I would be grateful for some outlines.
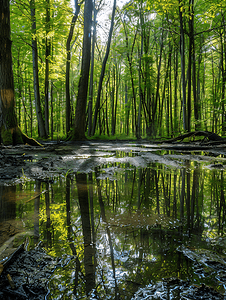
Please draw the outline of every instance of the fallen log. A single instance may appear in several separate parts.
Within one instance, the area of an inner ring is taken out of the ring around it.
[[[204,141],[207,137],[209,141],[218,142],[226,142],[226,139],[223,138],[217,134],[213,132],[205,131],[194,131],[192,132],[188,132],[177,137],[169,139],[162,141],[165,143],[172,143],[178,141],[182,141],[186,138],[195,138],[197,136],[199,137],[202,136],[205,138],[203,139]]]

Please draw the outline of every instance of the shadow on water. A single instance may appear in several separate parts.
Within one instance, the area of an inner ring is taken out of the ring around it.
[[[74,259],[66,266],[56,270],[49,281],[50,299],[137,299],[144,299],[145,287],[150,299],[159,299],[157,295],[168,295],[166,299],[183,299],[181,293],[185,293],[184,299],[201,299],[194,296],[198,287],[208,287],[219,293],[219,299],[224,299],[225,291],[226,252],[225,225],[226,210],[225,197],[225,170],[203,168],[202,164],[189,160],[184,160],[178,168],[173,165],[167,166],[158,162],[153,162],[144,167],[137,167],[127,162],[115,162],[96,167],[94,172],[73,174],[69,172],[54,179],[53,183],[37,181],[25,181],[15,186],[0,186],[0,219],[1,247],[9,236],[24,232],[24,237],[29,231],[30,247],[41,240],[48,254],[57,258],[64,254],[73,255]],[[118,158],[123,156],[118,152]],[[13,247],[17,246],[16,241]]]

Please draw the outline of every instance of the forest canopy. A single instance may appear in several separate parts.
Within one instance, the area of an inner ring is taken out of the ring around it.
[[[163,137],[174,137],[184,132],[195,130],[215,132],[224,136],[226,129],[225,92],[226,76],[226,1],[178,0],[117,1],[99,0],[72,1],[66,0],[10,0],[11,32],[16,114],[19,126],[24,133],[32,137],[73,137],[73,130],[76,125],[77,135],[81,130],[84,134],[76,138],[101,135],[110,136],[149,137],[153,139]],[[40,121],[44,124],[44,134],[40,129]],[[83,109],[79,108],[79,103],[83,104]],[[39,100],[40,110],[36,109]]]

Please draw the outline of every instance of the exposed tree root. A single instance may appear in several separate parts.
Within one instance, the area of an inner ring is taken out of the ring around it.
[[[42,147],[44,146],[39,143],[39,142],[32,138],[30,138],[25,134],[21,132],[22,137],[24,144],[28,144],[32,146],[37,146]]]

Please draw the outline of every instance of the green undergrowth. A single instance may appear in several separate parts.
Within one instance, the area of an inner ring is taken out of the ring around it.
[[[107,140],[105,141],[112,140],[116,141],[119,140],[137,140],[137,138],[131,135],[119,135],[121,134],[115,135],[109,135],[111,136],[105,135],[99,135],[97,134],[91,137],[87,137],[88,140]]]

